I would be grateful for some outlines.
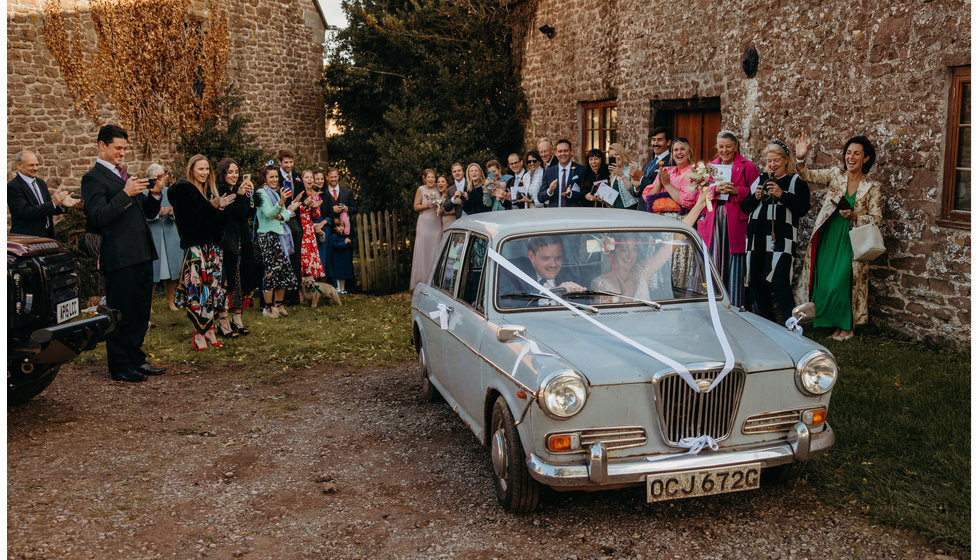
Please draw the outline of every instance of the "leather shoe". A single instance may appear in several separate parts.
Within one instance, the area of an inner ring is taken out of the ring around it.
[[[161,375],[166,371],[166,367],[159,367],[153,366],[148,363],[144,363],[135,369],[138,373],[149,376]]]
[[[146,380],[146,377],[142,374],[130,368],[117,372],[112,372],[110,373],[112,380],[116,381],[131,382],[142,382]]]

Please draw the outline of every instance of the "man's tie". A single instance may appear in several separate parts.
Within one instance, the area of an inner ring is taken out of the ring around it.
[[[335,189],[331,189],[331,195],[335,202],[336,203],[338,199],[339,195],[338,188],[333,188]]]
[[[129,176],[127,172],[120,166],[116,164],[115,168],[124,182],[128,180]]]
[[[559,198],[559,207],[563,206],[562,202],[563,196],[566,188],[566,174],[567,170],[562,168],[561,172],[561,176]]]
[[[42,197],[39,186],[37,184],[36,179],[32,179],[31,183],[32,189],[40,204],[43,205],[44,203],[43,197]],[[51,228],[51,217],[46,215],[45,220],[45,224],[47,228]]]

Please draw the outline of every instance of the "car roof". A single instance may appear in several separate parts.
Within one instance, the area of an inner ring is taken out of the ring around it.
[[[486,212],[466,216],[453,222],[448,230],[466,230],[486,234],[493,241],[514,235],[588,230],[595,231],[608,231],[637,228],[648,229],[683,229],[693,232],[686,224],[674,218],[651,213],[633,210],[601,208],[537,208],[533,209],[516,209],[504,211]]]

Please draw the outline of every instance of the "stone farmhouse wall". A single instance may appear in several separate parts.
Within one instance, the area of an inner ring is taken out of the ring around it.
[[[325,24],[313,0],[221,0],[228,15],[230,52],[226,73],[228,80],[239,84],[246,97],[242,110],[252,114],[253,126],[249,132],[257,135],[263,150],[274,151],[282,147],[322,160],[326,158],[324,104],[316,82],[321,76]],[[43,0],[9,0],[7,4],[7,145],[8,179],[15,171],[12,159],[19,150],[28,149],[38,153],[41,164],[40,176],[51,186],[79,187],[82,175],[93,165],[97,156],[96,139],[98,127],[76,110],[58,65],[48,50],[43,37]],[[130,150],[125,159],[128,170],[144,171],[151,161],[136,150]],[[163,162],[166,166],[175,159],[173,146],[163,146],[153,153],[152,161]],[[89,47],[94,49],[95,35],[88,13],[83,11],[72,17],[82,17]],[[104,123],[118,124],[111,106],[104,104],[98,113]],[[191,10],[205,18],[206,4],[194,0]],[[88,2],[82,1],[76,4],[84,11]]]
[[[618,109],[618,140],[645,162],[649,156],[646,140],[658,101],[720,97],[721,127],[733,130],[742,138],[742,154],[759,164],[761,150],[772,137],[787,142],[802,130],[809,131],[817,161],[811,168],[835,166],[839,160],[843,141],[851,135],[866,134],[877,147],[880,159],[870,175],[883,185],[884,225],[887,253],[873,262],[870,288],[872,321],[914,336],[964,348],[970,342],[970,230],[939,224],[951,67],[970,65],[970,3],[961,0],[874,2],[783,0],[694,1],[678,4],[625,0],[540,0],[525,42],[522,75],[531,113],[525,140],[529,149],[538,137],[579,139],[582,102],[616,100]],[[751,45],[759,52],[758,74],[749,79],[742,69],[742,54]],[[823,195],[823,187],[814,185],[814,206],[804,244]],[[546,23],[556,30],[551,39],[536,29]]]

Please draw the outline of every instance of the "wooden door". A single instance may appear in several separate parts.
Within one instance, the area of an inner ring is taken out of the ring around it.
[[[675,137],[682,137],[688,139],[694,152],[693,161],[708,161],[716,157],[716,139],[721,127],[720,109],[695,109],[671,111],[669,127]]]

